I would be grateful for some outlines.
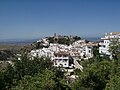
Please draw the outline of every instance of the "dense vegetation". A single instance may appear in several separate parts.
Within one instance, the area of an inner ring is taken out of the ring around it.
[[[38,58],[34,58],[34,60],[31,60],[28,58],[26,53],[21,56],[21,60],[14,60],[14,65],[7,65],[9,66],[1,71],[0,72],[0,89],[3,90],[120,90],[120,55],[119,50],[120,44],[116,44],[113,46],[114,45],[110,45],[111,50],[112,54],[117,58],[113,58],[113,60],[111,60],[106,56],[100,57],[100,55],[98,53],[98,49],[96,48],[95,47],[94,52],[95,56],[92,58],[88,60],[85,60],[80,62],[84,68],[82,73],[81,71],[76,69],[74,72],[74,74],[78,75],[78,78],[72,83],[68,83],[66,78],[64,74],[66,73],[64,72],[63,72],[59,69],[54,68],[52,65],[52,63],[49,58],[42,58],[44,57]],[[113,53],[112,48],[114,48],[114,52]]]
[[[60,36],[56,37],[52,36],[54,37],[47,37],[48,44],[49,43],[55,43],[62,44],[69,45],[76,41],[82,39],[80,37],[76,36]],[[43,43],[43,41],[39,42],[34,42],[32,45],[33,49],[39,49],[44,47],[47,48],[50,46],[48,45],[49,46],[44,46]]]
[[[8,89],[15,90],[52,90],[58,88],[60,89],[58,90],[66,89],[66,88],[70,89],[69,88],[66,82],[65,81],[64,73],[60,71],[60,70],[53,67],[52,64],[52,63],[49,58],[42,58],[44,57],[38,58],[34,58],[34,60],[30,60],[27,56],[26,54],[25,54],[21,56],[21,60],[17,60],[13,61],[14,63],[13,67],[12,65],[8,65],[8,67],[4,70],[0,71],[0,89],[3,90],[10,90]]]
[[[34,58],[34,60],[29,60],[29,58],[27,58],[27,55],[23,55],[21,60],[14,61],[14,66],[8,65],[8,67],[4,70],[0,71],[0,89],[3,90],[44,90],[105,90],[119,90],[120,88],[120,59],[118,60],[109,60],[109,58],[105,56],[106,57],[102,57],[102,58],[98,56],[88,60],[79,62],[83,65],[84,69],[82,73],[80,70],[75,70],[74,73],[75,74],[79,76],[74,83],[67,83],[66,79],[63,72],[60,71],[62,70],[56,69],[54,68],[49,58]]]
[[[11,57],[14,57],[14,52],[11,50],[1,50],[0,53],[0,61],[4,61]]]
[[[49,43],[53,43],[64,44],[69,45],[76,41],[82,39],[80,37],[76,36],[62,36],[58,38],[53,37],[49,37],[48,39]]]

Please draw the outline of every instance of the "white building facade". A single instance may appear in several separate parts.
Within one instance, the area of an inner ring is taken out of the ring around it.
[[[67,68],[68,67],[72,67],[70,63],[70,58],[71,60],[70,56],[71,57],[76,60],[87,59],[92,58],[93,56],[93,48],[94,44],[93,46],[92,43],[88,43],[84,40],[79,40],[77,41],[72,44],[68,46],[63,44],[51,43],[50,43],[48,48],[44,48],[35,50],[32,50],[30,53],[32,57],[42,57],[42,56],[46,57],[50,57],[53,62],[55,67],[63,67]]]
[[[70,65],[70,57],[69,53],[65,52],[59,52],[54,54],[54,60],[53,58],[54,64],[54,66],[57,67],[61,67],[68,68]]]
[[[108,34],[105,34],[105,37],[100,39],[103,40],[99,43],[100,47],[99,48],[99,52],[102,56],[102,54],[109,55],[110,57],[111,54],[109,50],[109,46],[111,42],[111,40],[115,38],[119,38],[120,40],[120,32],[112,32]]]

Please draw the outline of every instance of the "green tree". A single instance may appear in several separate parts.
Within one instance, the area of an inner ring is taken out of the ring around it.
[[[10,65],[8,65],[6,69],[1,71],[0,72],[0,89],[4,90],[9,89],[10,89],[12,84],[13,84],[13,81],[15,73],[13,67]]]
[[[59,82],[55,79],[58,79],[58,77],[56,77],[56,72],[52,70],[45,69],[42,73],[39,73],[33,77],[29,76],[25,76],[22,78],[23,79],[19,81],[18,85],[12,88],[12,90],[70,90],[67,85],[67,84],[64,83],[64,79],[61,79],[60,81],[60,78],[59,78],[60,82]]]
[[[81,71],[81,75],[80,73],[79,77],[73,85],[73,89],[78,90],[100,90],[104,89],[107,82],[108,79],[109,81],[109,76],[111,73],[111,65],[112,65],[110,61],[104,60],[106,61],[102,61],[98,63],[96,62],[95,62],[86,67],[85,66],[82,73]]]
[[[112,54],[114,60],[115,58],[117,60],[118,59],[118,55],[120,52],[120,39],[119,38],[115,38],[110,40],[111,42],[109,46],[109,50]]]
[[[32,60],[30,60],[30,58],[26,55],[28,54],[25,54],[21,56],[21,60],[17,60],[13,63],[16,63],[14,65],[17,78],[21,78],[25,75],[31,75],[32,76],[37,73],[42,71],[47,68],[52,68],[52,64],[50,60],[51,59],[46,57],[42,57],[40,58],[36,57]]]
[[[45,70],[44,72],[40,73],[39,73],[35,76],[34,77],[28,76],[24,76],[22,79],[15,88],[12,89],[14,90],[53,90],[55,87],[55,81],[53,80],[55,77],[55,76],[54,72],[53,72],[49,70]]]
[[[5,90],[5,86],[4,75],[2,71],[0,71],[0,88],[1,90]]]
[[[93,49],[93,53],[94,57],[100,57],[99,50],[100,49],[96,46],[94,46]]]
[[[120,76],[116,75],[115,75],[111,77],[109,81],[106,85],[105,90],[120,90]]]

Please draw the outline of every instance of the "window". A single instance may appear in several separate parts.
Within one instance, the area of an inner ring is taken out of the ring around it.
[[[91,53],[91,50],[89,50],[89,53]]]
[[[64,55],[64,57],[67,57],[67,55]]]
[[[101,46],[105,48],[105,45]]]
[[[68,59],[64,59],[65,61],[66,63]]]

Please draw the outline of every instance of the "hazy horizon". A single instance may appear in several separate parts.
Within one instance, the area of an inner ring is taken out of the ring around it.
[[[45,38],[44,37],[40,37],[40,38],[31,38],[19,39],[21,38],[17,39],[6,39],[0,40],[0,44],[4,43],[2,44],[6,43],[4,44],[8,44],[11,43],[9,44],[14,43],[12,44],[17,43],[19,43],[17,44],[22,43],[31,43],[35,41],[42,39],[41,38]],[[95,41],[100,40],[101,37],[81,37],[81,39],[85,39],[91,41]]]

